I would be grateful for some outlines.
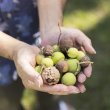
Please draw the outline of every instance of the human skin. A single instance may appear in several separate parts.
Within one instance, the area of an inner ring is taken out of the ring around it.
[[[78,82],[77,86],[66,86],[62,84],[58,84],[53,86],[48,86],[43,84],[43,81],[40,75],[36,72],[34,68],[36,63],[35,60],[36,56],[39,52],[40,51],[39,48],[30,45],[15,39],[8,35],[7,35],[2,32],[0,32],[0,56],[2,56],[9,59],[14,61],[18,74],[22,81],[25,87],[28,88],[40,91],[45,92],[52,94],[63,95],[74,94],[82,92],[86,91],[85,90],[85,88],[83,84],[82,84],[86,79],[86,77],[90,77],[92,69],[91,65],[90,65],[86,68],[85,68],[84,72],[80,73],[80,74],[78,78],[79,84]],[[89,38],[79,30],[78,29],[66,28],[62,27],[62,18],[63,9],[65,2],[66,1],[60,0],[38,0],[38,4],[40,20],[40,29],[42,41],[42,45],[52,44],[50,45],[56,44],[58,40],[59,32],[58,23],[59,23],[62,34],[61,37],[70,37],[74,40],[72,41],[80,44],[79,45],[83,46],[86,51],[90,53],[95,53],[95,51],[92,46]]]
[[[52,94],[56,94],[61,95],[62,92],[62,95],[65,95],[73,93],[79,93],[79,89],[76,87],[68,86],[68,87],[64,85],[61,84],[53,86],[48,86],[43,84],[43,81],[39,73],[36,72],[34,68],[35,68],[36,62],[35,57],[36,59],[36,56],[40,51],[38,47],[27,44],[16,39],[2,32],[0,32],[0,56],[7,58],[14,61],[17,71],[17,72],[23,83],[26,88],[33,89],[39,91],[46,92]]]
[[[40,25],[40,32],[42,40],[42,45],[44,45],[44,46],[48,44],[53,45],[58,43],[58,39],[61,31],[61,37],[65,38],[66,37],[71,38],[75,46],[77,47],[77,46],[84,49],[84,50],[90,54],[96,54],[96,52],[92,45],[91,41],[83,32],[78,29],[74,28],[67,28],[63,27],[63,14],[64,6],[67,0],[48,0],[48,2],[47,2],[44,0],[38,0],[38,5]],[[76,87],[78,88],[81,93],[85,92],[86,89],[83,83],[85,82],[87,78],[91,76],[92,72],[92,68],[91,64],[85,68],[80,74],[79,72],[78,78],[78,82]],[[63,94],[63,93],[64,92],[60,93]]]

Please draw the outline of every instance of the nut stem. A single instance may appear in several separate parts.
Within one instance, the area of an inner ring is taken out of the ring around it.
[[[40,75],[45,68],[45,65],[42,65],[40,73]]]
[[[59,45],[62,32],[61,31],[60,24],[58,22],[58,26],[60,33],[58,39],[58,45]]]

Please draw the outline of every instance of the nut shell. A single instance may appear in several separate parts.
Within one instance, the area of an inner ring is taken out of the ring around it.
[[[43,54],[46,56],[51,56],[54,51],[52,46],[48,45],[46,45],[43,49]]]
[[[45,68],[42,73],[42,77],[45,84],[50,85],[54,85],[58,83],[60,79],[60,74],[58,70],[58,69],[55,68],[57,67],[47,67],[49,68]]]
[[[66,62],[68,61],[62,60],[60,61],[56,64],[56,68],[61,72],[59,73],[64,73],[68,71],[69,67],[68,63]]]
[[[65,37],[63,38],[61,38],[59,44],[59,46],[62,52],[66,52],[70,47],[73,47],[73,42],[71,38]]]
[[[87,55],[85,56],[79,61],[82,62],[81,65],[83,67],[87,67],[90,63],[90,59]],[[84,62],[84,63],[83,64],[83,62]]]

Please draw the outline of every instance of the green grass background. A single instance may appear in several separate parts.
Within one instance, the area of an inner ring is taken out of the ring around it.
[[[85,85],[87,89],[87,91],[83,94],[76,95],[64,96],[62,98],[70,103],[75,106],[76,110],[110,110],[110,0],[68,0],[68,2],[65,9],[64,16],[64,26],[67,27],[79,28],[80,29],[92,40],[93,45],[97,52],[98,53],[94,56],[92,56],[92,60],[94,61],[93,68],[93,72],[92,77],[88,79],[85,83]],[[32,106],[33,108],[35,104],[37,99],[35,97],[35,93],[32,91],[26,90],[24,93],[22,103],[25,107],[28,110],[32,110]]]

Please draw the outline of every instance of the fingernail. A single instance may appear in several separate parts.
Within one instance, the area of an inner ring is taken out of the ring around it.
[[[86,77],[89,77],[87,78],[91,77],[91,73],[90,72],[86,72]]]
[[[86,92],[86,88],[82,88],[84,89],[79,91],[82,93]]]
[[[92,76],[91,75],[90,72],[87,76],[88,78]]]
[[[96,52],[94,48],[93,49],[93,53],[96,54]]]

